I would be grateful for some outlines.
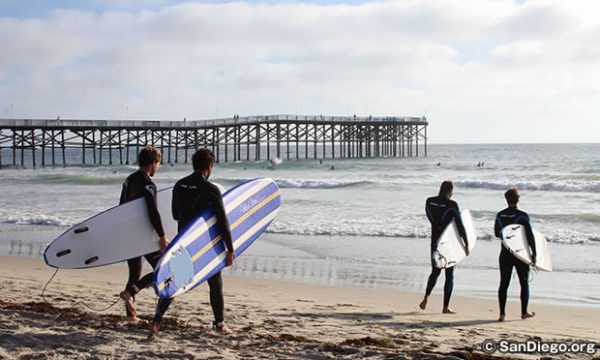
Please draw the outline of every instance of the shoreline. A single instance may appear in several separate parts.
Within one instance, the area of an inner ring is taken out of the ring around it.
[[[203,285],[177,298],[170,309],[157,339],[151,343],[145,340],[148,323],[128,324],[124,321],[124,306],[121,301],[106,311],[95,312],[75,303],[82,301],[95,308],[107,307],[115,300],[127,277],[127,267],[112,266],[83,270],[60,270],[48,287],[45,296],[50,305],[41,298],[42,289],[54,271],[40,259],[0,256],[0,268],[6,280],[0,284],[0,314],[5,320],[0,325],[0,357],[38,356],[127,358],[132,357],[181,358],[204,358],[215,357],[227,359],[248,358],[281,359],[311,358],[316,359],[352,358],[368,356],[374,359],[393,358],[445,358],[449,355],[482,359],[493,358],[481,351],[481,344],[485,339],[523,341],[533,338],[543,342],[558,341],[600,342],[600,330],[597,325],[600,309],[532,303],[529,307],[538,314],[532,319],[520,320],[519,301],[508,301],[506,323],[497,323],[497,301],[454,295],[451,306],[459,314],[441,315],[441,295],[434,293],[425,312],[417,308],[423,294],[379,289],[349,288],[232,276],[224,272],[224,289],[226,305],[226,322],[236,333],[223,337],[210,330],[211,316],[207,286]],[[155,294],[151,289],[141,291],[137,299],[138,311],[144,320],[153,315]],[[539,354],[495,354],[496,358],[538,358]],[[573,356],[591,358],[586,353]]]
[[[378,251],[389,253],[388,258],[399,255],[395,264],[387,260],[383,263],[343,261],[360,255],[351,253],[343,254],[343,259],[327,258],[315,254],[295,245],[306,241],[307,237],[296,235],[284,235],[267,233],[241,256],[226,273],[247,278],[272,280],[359,289],[378,289],[419,294],[423,293],[431,268],[420,263],[424,259],[427,243],[421,239],[403,238],[399,241],[391,242]],[[577,307],[600,309],[600,294],[588,285],[597,282],[599,275],[595,273],[568,272],[559,270],[550,273],[542,272],[531,274],[531,304],[564,305]],[[499,277],[497,262],[498,244],[481,240],[472,257],[466,259],[456,269],[453,295],[492,300],[496,300]],[[19,256],[30,259],[42,259],[40,254],[47,245],[33,239],[51,239],[65,230],[46,230],[33,227],[19,231],[5,232],[0,235],[12,234],[22,239],[15,241],[20,245],[15,247],[21,254],[11,253],[13,242],[0,241],[0,256]],[[584,248],[579,245],[555,245],[554,258],[560,267],[580,253],[579,259],[584,263],[590,262],[599,254],[600,248]],[[326,248],[317,250],[325,253],[330,252],[328,243],[336,244],[343,240],[351,244],[360,242],[362,238],[334,238],[322,236],[310,236],[312,244],[322,242]],[[520,288],[515,277],[508,291],[509,300],[518,300]],[[442,294],[443,274],[434,289],[434,294]],[[417,258],[412,258],[412,254],[419,254]],[[393,253],[388,248],[393,246]]]

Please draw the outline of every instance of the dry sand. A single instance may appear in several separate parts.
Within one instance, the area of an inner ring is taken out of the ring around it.
[[[105,311],[90,310],[87,306],[97,309],[109,307],[115,300],[127,277],[126,266],[114,266],[85,270],[60,270],[45,292],[45,300],[41,297],[42,289],[54,271],[37,259],[9,257],[0,257],[0,269],[4,279],[0,284],[0,358],[45,359],[80,358],[257,359],[436,359],[455,358],[480,359],[509,357],[514,358],[573,358],[600,359],[600,354],[568,354],[556,355],[524,354],[508,355],[497,353],[490,357],[480,349],[484,339],[522,341],[532,339],[545,342],[558,341],[600,342],[600,309],[531,304],[538,316],[524,321],[519,318],[519,302],[510,302],[507,309],[507,322],[497,323],[497,301],[453,296],[452,307],[459,314],[441,315],[441,297],[433,294],[426,312],[417,308],[421,294],[359,289],[350,289],[225,276],[226,322],[236,333],[224,336],[211,330],[212,315],[208,301],[207,285],[203,284],[189,293],[177,297],[166,316],[159,336],[153,341],[147,341],[148,321],[154,312],[155,296],[152,289],[145,290],[137,296],[138,312],[144,320],[136,324],[128,324],[124,317],[124,306],[121,301]]]

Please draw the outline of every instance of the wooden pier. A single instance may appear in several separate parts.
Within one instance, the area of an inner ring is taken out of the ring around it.
[[[163,153],[163,162],[172,163],[187,162],[196,149],[205,147],[213,149],[218,162],[284,159],[360,158],[383,157],[410,157],[427,156],[427,120],[423,117],[380,117],[281,115],[268,115],[192,121],[132,121],[86,120],[0,119],[0,167],[97,164],[135,164],[139,149],[148,144],[156,146]]]

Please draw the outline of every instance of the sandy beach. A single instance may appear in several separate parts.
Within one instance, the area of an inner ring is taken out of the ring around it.
[[[600,342],[600,329],[597,324],[600,309],[531,304],[537,317],[524,321],[519,319],[519,305],[515,302],[508,303],[508,322],[496,323],[497,303],[493,300],[453,297],[453,307],[459,314],[446,315],[440,314],[441,300],[439,295],[432,295],[427,311],[417,309],[421,294],[376,290],[341,288],[235,277],[225,275],[226,321],[235,332],[224,337],[211,330],[212,315],[208,301],[208,290],[205,284],[176,299],[166,316],[159,336],[153,341],[146,340],[148,321],[152,316],[156,297],[151,289],[143,291],[137,298],[138,312],[144,320],[136,324],[125,323],[122,301],[102,312],[115,301],[126,278],[126,266],[111,266],[86,270],[60,270],[45,292],[45,301],[41,296],[42,290],[54,271],[37,259],[17,257],[0,257],[0,268],[5,279],[0,285],[0,358],[13,359],[82,358],[289,359],[351,359],[367,357],[371,359],[435,359],[454,358],[477,359],[510,357],[515,358],[540,358],[541,354],[486,354],[480,348],[485,339],[519,341],[533,340],[544,342]],[[598,358],[598,355],[582,354],[548,355],[552,358]]]

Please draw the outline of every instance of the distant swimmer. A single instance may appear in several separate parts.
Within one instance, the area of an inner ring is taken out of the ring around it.
[[[439,166],[437,167],[441,166],[441,164],[439,161],[436,166]]]
[[[330,168],[330,170],[335,170],[335,167],[332,165]]]
[[[268,169],[273,170],[275,170],[276,166],[281,164],[284,161],[280,158],[276,158],[274,159],[269,159],[270,164],[268,168]]]
[[[534,312],[528,312],[529,290],[529,284],[528,280],[529,272],[529,265],[516,258],[505,246],[501,245],[501,250],[499,258],[500,284],[498,291],[498,296],[500,311],[498,321],[505,321],[505,310],[507,298],[507,293],[511,280],[513,267],[516,268],[521,288],[520,298],[521,300],[521,318],[526,319],[535,316]],[[527,239],[531,252],[533,265],[535,265],[537,255],[534,238],[529,217],[527,213],[516,208],[520,198],[520,194],[516,188],[511,188],[504,193],[508,207],[497,214],[495,225],[495,234],[497,238],[502,238],[502,229],[509,225],[516,224],[520,224],[524,226]]]
[[[466,233],[460,215],[460,211],[458,205],[455,201],[450,200],[453,194],[453,183],[450,181],[445,181],[441,184],[438,196],[428,198],[426,202],[426,215],[430,222],[432,227],[430,251],[430,256],[432,267],[431,273],[428,279],[425,296],[419,306],[422,310],[426,309],[428,299],[434,287],[441,272],[441,270],[434,265],[433,255],[437,245],[438,240],[446,226],[454,219],[455,219],[459,233],[465,244],[465,254],[469,255],[468,245]],[[453,275],[454,267],[445,268],[445,278],[443,308],[442,312],[445,314],[453,314],[456,313],[449,308],[450,299],[453,288]]]

